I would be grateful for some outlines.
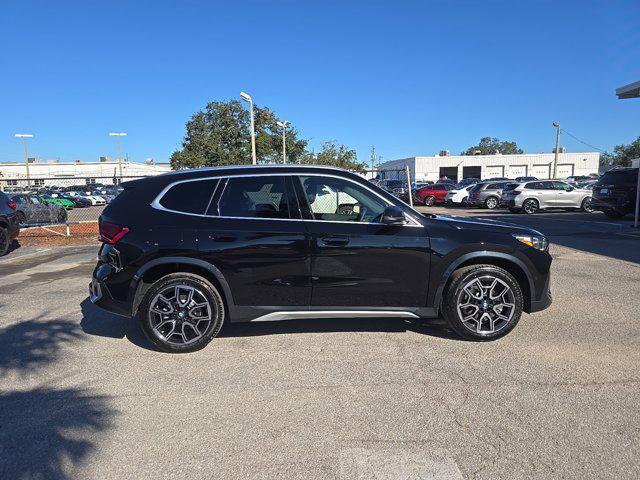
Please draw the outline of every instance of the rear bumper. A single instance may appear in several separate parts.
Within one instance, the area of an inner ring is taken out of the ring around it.
[[[97,306],[107,311],[120,315],[128,317],[132,316],[132,309],[131,302],[118,300],[114,297],[109,287],[108,280],[110,275],[114,274],[114,267],[108,264],[99,264],[95,269],[93,275],[92,280],[89,286],[90,301]]]
[[[632,202],[627,199],[629,198],[603,197],[597,197],[593,196],[591,200],[591,205],[594,210],[603,211],[608,210],[612,210],[620,212],[628,212],[632,211],[633,207]]]

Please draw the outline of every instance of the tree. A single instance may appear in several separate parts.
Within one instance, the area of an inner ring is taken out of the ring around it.
[[[470,147],[465,151],[460,154],[463,155],[473,155],[477,154],[486,155],[492,155],[497,153],[504,154],[521,154],[525,152],[522,149],[518,148],[516,142],[502,141],[494,137],[482,137],[478,145]]]
[[[640,158],[640,136],[634,141],[627,145],[621,144],[614,147],[613,153],[605,152],[602,155],[603,164],[617,166],[629,166],[632,159]]]
[[[357,161],[356,151],[343,145],[338,145],[336,141],[327,141],[323,143],[321,152],[314,157],[310,155],[306,156],[304,163],[312,163],[322,165],[334,166],[348,170],[362,172],[366,170],[366,165]]]
[[[182,149],[174,152],[171,157],[171,165],[173,169],[194,168],[210,166],[250,164],[251,160],[250,114],[238,100],[232,100],[228,102],[209,102],[204,111],[196,112],[186,124],[186,131],[182,144]],[[282,129],[276,124],[279,120],[275,113],[266,108],[262,108],[254,105],[256,140],[256,157],[260,163],[274,163],[282,161]],[[298,131],[290,125],[286,133],[287,160],[293,163],[299,162],[304,158],[307,141],[298,138]]]

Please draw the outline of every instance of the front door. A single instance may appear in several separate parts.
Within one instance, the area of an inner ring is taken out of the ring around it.
[[[311,236],[311,265],[312,285],[311,306],[376,307],[420,307],[426,304],[430,258],[428,236],[423,226],[412,220],[410,224],[403,226],[389,226],[381,223],[383,212],[390,202],[358,182],[327,175],[307,175],[293,178],[307,228]]]
[[[309,306],[311,290],[310,279],[309,238],[293,195],[291,178],[287,176],[268,175],[222,178],[206,215],[202,220],[198,234],[198,244],[203,258],[220,270],[229,284],[234,297],[234,303],[239,306]]]

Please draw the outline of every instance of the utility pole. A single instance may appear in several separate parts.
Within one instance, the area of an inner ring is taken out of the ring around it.
[[[290,123],[286,120],[282,122],[278,121],[276,122],[278,126],[282,127],[282,132],[283,152],[283,164],[287,164],[286,153],[286,126]]]
[[[254,110],[252,98],[251,96],[244,92],[239,92],[242,99],[249,103],[250,109],[250,117],[251,135],[252,157],[252,164],[257,165],[256,149],[255,140],[254,114]]]
[[[119,172],[120,180],[122,181],[123,172],[122,169],[121,152],[120,137],[125,136],[128,134],[123,132],[117,133],[110,132],[108,136],[112,136],[116,137],[117,143],[117,157],[119,168]]]
[[[554,160],[553,173],[553,179],[557,178],[557,168],[559,152],[560,136],[560,123],[558,122],[553,122],[553,127],[554,125],[557,129],[556,143]]]
[[[33,138],[33,134],[15,134],[15,137],[23,139],[22,140],[24,152],[26,170],[27,182],[27,186],[30,187],[30,175],[28,158],[27,145],[26,139],[29,138]]]

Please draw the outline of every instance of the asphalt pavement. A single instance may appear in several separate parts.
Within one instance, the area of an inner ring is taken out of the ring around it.
[[[88,303],[87,290],[97,246],[18,250],[0,260],[0,478],[112,479],[141,478],[269,478],[411,479],[442,478],[638,478],[640,474],[640,320],[640,241],[624,222],[611,222],[599,216],[580,221],[579,213],[507,217],[499,213],[459,210],[459,214],[492,217],[533,225],[552,239],[554,303],[548,310],[523,317],[515,331],[493,343],[474,343],[458,340],[442,321],[408,322],[401,320],[319,320],[230,325],[205,349],[194,354],[172,355],[154,351],[135,322],[103,312]]]

